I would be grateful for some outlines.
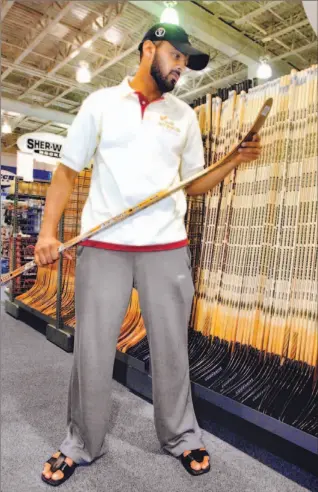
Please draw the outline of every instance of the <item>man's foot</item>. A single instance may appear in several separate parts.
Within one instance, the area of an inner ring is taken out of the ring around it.
[[[205,473],[210,470],[210,459],[208,454],[205,448],[200,448],[200,449],[189,451],[184,452],[181,458],[183,465],[187,470],[187,471],[193,475],[197,475]]]
[[[59,485],[69,478],[73,473],[77,465],[71,458],[67,457],[62,453],[58,451],[45,463],[44,468],[42,472],[42,480],[52,485]]]

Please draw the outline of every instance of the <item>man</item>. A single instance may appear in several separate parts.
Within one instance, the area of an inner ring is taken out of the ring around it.
[[[196,476],[210,470],[209,459],[195,415],[191,397],[187,343],[188,324],[194,291],[192,282],[184,218],[186,210],[185,192],[181,191],[172,196],[82,243],[78,248],[75,299],[77,325],[75,338],[74,359],[69,391],[67,435],[59,450],[45,465],[41,477],[46,483],[59,485],[69,478],[79,464],[90,463],[101,455],[109,419],[112,373],[118,335],[129,304],[133,283],[137,289],[150,345],[153,381],[153,399],[156,430],[161,446],[182,462],[187,471]],[[60,164],[54,175],[47,197],[43,222],[35,251],[35,262],[40,266],[54,262],[58,257],[57,227],[78,173],[94,158],[90,191],[82,216],[82,232],[135,205],[150,195],[201,171],[204,165],[204,154],[201,135],[195,113],[189,106],[171,94],[185,68],[202,71],[206,66],[210,57],[192,47],[184,30],[169,24],[156,24],[145,36],[140,46],[141,58],[139,70],[134,78],[127,78],[118,86],[96,91],[85,100],[68,133]],[[236,166],[259,157],[260,145],[258,136],[222,169],[195,182],[185,190],[190,195],[203,194],[215,186]]]

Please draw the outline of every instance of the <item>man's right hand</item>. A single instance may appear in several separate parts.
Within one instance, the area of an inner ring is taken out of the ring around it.
[[[55,238],[57,237],[51,236],[47,236],[43,237],[39,236],[37,243],[35,247],[35,259],[34,257],[35,262],[39,267],[54,263],[58,259],[59,255],[58,249],[63,244]],[[64,256],[68,259],[72,260],[72,256],[68,253],[64,252]]]

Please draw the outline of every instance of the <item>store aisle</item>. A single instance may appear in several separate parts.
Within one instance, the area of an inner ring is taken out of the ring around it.
[[[195,478],[190,477],[177,461],[159,450],[153,424],[152,405],[144,401],[114,381],[112,394],[113,406],[111,433],[107,440],[109,453],[90,467],[80,467],[71,479],[59,490],[78,492],[150,492],[228,492],[232,491],[255,492],[261,489],[270,492],[296,492],[306,490],[317,490],[318,480],[294,466],[270,455],[262,462],[273,463],[272,469],[251,456],[258,456],[258,452],[246,454],[210,434],[205,433],[206,442],[212,458],[212,468],[210,474]],[[1,302],[2,332],[2,459],[1,492],[35,492],[52,489],[40,481],[40,475],[43,463],[57,447],[64,437],[68,381],[72,362],[72,355],[64,352],[47,341],[45,337],[20,321],[16,321],[5,313],[3,307],[4,295]],[[286,478],[287,473],[293,480]],[[276,471],[281,470],[284,475]]]

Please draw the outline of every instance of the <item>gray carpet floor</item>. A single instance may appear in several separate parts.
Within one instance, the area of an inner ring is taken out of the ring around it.
[[[200,477],[191,477],[176,459],[162,452],[159,448],[153,423],[153,406],[114,381],[112,398],[113,403],[110,430],[106,440],[108,452],[91,466],[78,468],[72,478],[58,489],[68,492],[228,492],[255,492],[261,490],[268,492],[293,492],[318,490],[318,480],[304,471],[249,443],[240,448],[231,444],[238,440],[238,435],[226,440],[205,431],[205,441],[212,458],[211,473]],[[68,354],[46,340],[44,336],[22,322],[14,319],[5,313],[1,302],[2,332],[2,367],[1,492],[32,492],[52,490],[39,479],[43,463],[58,447],[64,437],[66,416],[67,392],[73,354]]]

